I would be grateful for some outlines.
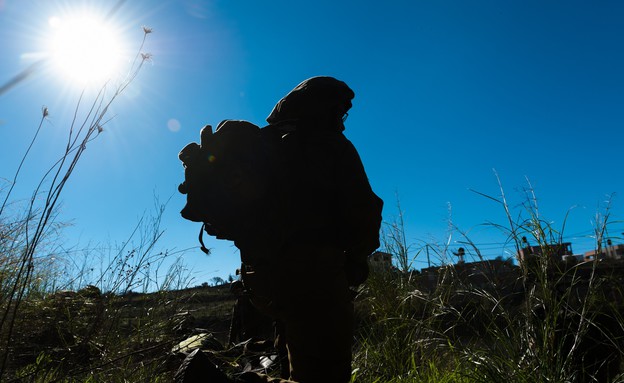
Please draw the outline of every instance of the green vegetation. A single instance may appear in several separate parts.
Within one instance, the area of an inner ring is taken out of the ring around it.
[[[624,334],[622,323],[624,264],[619,260],[582,262],[559,258],[561,248],[552,238],[562,238],[538,216],[534,205],[528,204],[528,220],[509,221],[509,227],[502,227],[521,251],[529,234],[541,252],[514,261],[501,259],[451,264],[419,271],[377,270],[359,290],[356,299],[357,338],[354,347],[354,382],[617,382],[624,381],[624,375],[620,372]],[[86,285],[71,291],[59,289],[63,284],[49,262],[33,263],[30,282],[12,319],[11,338],[7,337],[8,326],[2,327],[2,339],[10,339],[3,372],[5,381],[64,382],[165,382],[170,380],[184,357],[173,351],[176,345],[202,329],[212,333],[211,341],[202,343],[229,373],[240,372],[247,362],[240,347],[226,349],[231,312],[235,302],[227,283],[214,286],[183,287],[189,281],[180,265],[171,268],[164,284],[153,292],[131,292],[147,286],[144,281],[153,279],[156,268],[145,266],[171,255],[152,252],[159,230],[158,215],[140,224],[155,232],[147,243],[120,248],[102,275],[116,276],[110,279],[81,276],[82,281],[95,279],[99,285]],[[1,268],[2,308],[6,311],[8,296],[15,282],[16,267],[5,257]],[[399,241],[395,248],[408,249],[401,226],[396,224],[386,241]],[[604,232],[609,211],[599,223],[596,233]],[[404,250],[405,264],[410,264],[409,253]],[[466,253],[478,254],[478,248],[472,248]],[[506,208],[504,199],[494,199]],[[4,254],[20,254],[6,250]]]
[[[63,291],[47,294],[40,298],[29,298],[23,302],[19,319],[16,323],[7,361],[5,380],[10,381],[61,382],[139,382],[170,381],[182,359],[171,352],[172,348],[184,339],[197,327],[210,328],[221,340],[226,340],[234,300],[227,287],[202,287],[171,291],[162,291],[146,294],[133,293],[122,295],[103,293],[93,285],[77,291]]]
[[[472,263],[459,263],[426,270],[421,273],[375,273],[363,289],[357,302],[360,331],[355,354],[357,382],[624,382],[621,371],[624,331],[622,316],[624,305],[623,295],[624,261],[607,259],[581,262],[575,259],[562,260],[562,234],[540,218],[534,194],[530,193],[519,219],[511,219],[511,214],[503,192],[500,198],[487,197],[501,205],[509,217],[508,226],[495,225],[507,234],[519,253],[529,236],[539,249],[535,254],[515,259],[517,266],[510,260],[482,260]],[[597,221],[596,235],[598,252],[608,223],[609,208]],[[399,242],[388,248],[405,249],[405,242],[394,225],[390,240]],[[479,248],[473,247],[470,251],[479,258]]]

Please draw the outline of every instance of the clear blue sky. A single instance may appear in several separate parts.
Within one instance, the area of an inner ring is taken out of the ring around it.
[[[357,94],[344,132],[359,150],[374,190],[385,200],[384,219],[391,222],[397,214],[396,193],[404,211],[408,240],[416,250],[425,243],[442,244],[448,239],[449,216],[489,257],[506,256],[503,235],[483,223],[507,223],[503,209],[470,189],[496,197],[501,195],[493,169],[498,173],[515,216],[520,213],[528,177],[539,200],[541,215],[559,230],[569,210],[564,236],[578,253],[592,249],[593,220],[613,192],[609,234],[621,244],[624,213],[622,144],[624,135],[624,3],[618,1],[334,1],[148,1],[126,1],[112,18],[130,51],[141,43],[143,25],[153,28],[144,50],[154,57],[115,105],[105,132],[90,144],[65,191],[61,219],[75,224],[64,232],[68,246],[75,242],[123,242],[140,216],[154,205],[154,196],[169,201],[162,224],[166,232],[159,246],[179,250],[196,246],[199,227],[178,217],[185,198],[175,191],[184,174],[176,154],[188,142],[197,141],[200,127],[227,119],[247,119],[261,126],[275,103],[303,79],[317,75],[331,75],[347,82]],[[50,109],[50,118],[17,186],[15,198],[26,198],[45,167],[62,151],[77,92],[61,72],[51,69],[42,70],[0,96],[0,177],[11,179],[36,129],[43,104]],[[0,0],[0,85],[32,63],[49,42],[52,17],[60,18],[81,3],[105,14],[115,1]],[[206,238],[214,253],[207,258],[198,249],[187,252],[183,259],[193,268],[198,283],[233,273],[240,261],[231,243]],[[463,239],[456,231],[450,237],[450,250],[455,250]],[[426,267],[426,258],[421,253],[414,266]]]

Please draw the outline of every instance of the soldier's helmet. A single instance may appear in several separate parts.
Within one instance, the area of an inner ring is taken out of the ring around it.
[[[355,97],[354,93],[345,82],[336,79],[328,76],[316,76],[308,79],[299,84],[276,104],[266,121],[272,124],[286,121],[307,120],[316,120],[335,117],[343,129],[342,120],[352,105],[351,100]]]

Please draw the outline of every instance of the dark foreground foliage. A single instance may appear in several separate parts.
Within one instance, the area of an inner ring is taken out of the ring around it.
[[[65,382],[97,381],[102,382],[138,382],[171,381],[174,372],[184,357],[172,351],[175,345],[199,331],[210,332],[217,344],[227,340],[231,311],[235,298],[226,286],[196,288],[177,291],[142,294],[131,293],[123,295],[103,294],[93,285],[77,291],[62,291],[22,302],[20,317],[16,319],[12,345],[9,351],[8,372],[5,376],[6,381]]]
[[[359,302],[360,335],[355,360],[360,381],[372,382],[410,381],[523,382],[610,382],[621,381],[624,329],[622,325],[624,262],[610,261],[578,263],[574,261],[562,262],[536,258],[524,261],[521,268],[501,260],[474,262],[427,270],[419,274],[376,274],[367,285]]]
[[[373,273],[356,298],[357,335],[354,348],[354,381],[363,382],[601,382],[621,381],[622,346],[624,331],[622,318],[624,265],[621,261],[575,263],[554,262],[544,269],[538,258],[518,267],[508,261],[498,260],[459,264],[409,273],[390,271]],[[224,371],[234,375],[246,369],[257,369],[277,375],[280,367],[271,340],[230,344],[228,331],[235,297],[226,285],[147,294],[107,295],[92,286],[76,292],[64,291],[24,302],[23,315],[18,321],[10,356],[8,381],[61,382],[143,382],[170,381],[186,355],[195,348],[202,348]]]

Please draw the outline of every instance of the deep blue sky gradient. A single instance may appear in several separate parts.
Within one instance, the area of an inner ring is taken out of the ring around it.
[[[247,119],[261,126],[275,103],[303,79],[317,75],[330,75],[346,81],[357,94],[344,132],[358,148],[375,191],[385,200],[384,219],[390,223],[397,217],[396,194],[404,211],[408,242],[413,244],[413,256],[426,243],[454,252],[464,239],[457,231],[449,231],[449,221],[468,234],[487,257],[511,256],[503,234],[485,223],[507,224],[504,211],[496,203],[470,190],[497,197],[501,194],[493,168],[499,175],[515,218],[521,214],[528,178],[538,198],[542,217],[560,231],[569,212],[563,234],[578,254],[593,248],[592,231],[596,213],[604,212],[604,201],[613,194],[609,234],[617,244],[622,242],[624,210],[620,193],[624,191],[622,150],[624,113],[624,3],[617,1],[390,1],[386,2],[321,0],[313,2],[273,1],[154,1],[135,0],[126,2],[115,16],[131,50],[141,42],[143,24],[153,28],[145,48],[154,58],[113,108],[114,119],[85,153],[65,193],[61,220],[73,220],[74,226],[65,230],[67,244],[123,242],[143,212],[150,211],[155,199],[170,200],[162,222],[166,231],[160,247],[179,250],[195,247],[198,225],[183,221],[178,213],[185,201],[175,190],[183,175],[176,153],[188,142],[198,140],[199,129],[206,123],[215,125],[222,119]],[[69,118],[77,96],[54,71],[41,71],[0,97],[0,176],[10,180],[37,126],[42,104],[49,107],[51,116],[16,188],[16,197],[26,198],[45,168],[63,149]],[[113,2],[87,1],[0,0],[0,84],[27,67],[45,42],[47,19],[83,3],[105,12]],[[214,254],[207,258],[195,249],[183,255],[199,282],[233,273],[239,262],[234,247],[228,242],[208,240]],[[427,265],[423,252],[415,260],[416,269]],[[168,130],[168,120],[178,120],[180,131]]]

